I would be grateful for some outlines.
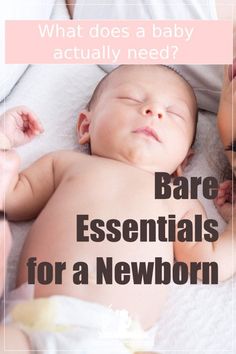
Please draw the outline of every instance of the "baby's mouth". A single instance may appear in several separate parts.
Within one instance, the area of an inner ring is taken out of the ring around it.
[[[150,137],[159,142],[161,142],[160,139],[155,130],[147,126],[139,128],[138,128],[133,131],[133,133],[143,134]]]
[[[234,58],[233,64],[229,66],[228,71],[229,80],[232,81],[236,76],[236,58]]]

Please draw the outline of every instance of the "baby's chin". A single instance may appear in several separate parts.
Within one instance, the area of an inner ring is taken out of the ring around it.
[[[149,156],[148,156],[142,152],[142,153],[137,151],[133,151],[131,152],[125,156],[123,161],[134,167],[141,169],[145,171],[153,173],[158,172],[166,172],[170,174],[172,174],[169,168],[166,167],[166,161],[162,161],[162,159],[151,159],[149,154]]]
[[[124,159],[129,165],[133,165],[132,166],[143,170],[148,172],[152,172],[154,173],[157,169],[157,164],[155,163],[153,163],[147,159],[141,157],[136,154],[130,154]]]

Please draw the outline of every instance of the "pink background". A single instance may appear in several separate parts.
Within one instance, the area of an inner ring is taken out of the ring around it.
[[[161,63],[188,64],[226,64],[232,62],[233,50],[232,46],[233,38],[232,23],[229,21],[208,21],[202,20],[180,21],[120,20],[99,20],[95,21],[87,20],[74,21],[68,20],[54,21],[50,20],[48,21],[6,21],[6,36],[5,40],[6,50],[6,57],[5,59],[7,64],[16,63],[53,63],[104,64],[140,64],[144,63],[149,64]],[[120,55],[115,62],[108,58],[96,60],[70,59],[57,60],[53,58],[53,53],[55,48],[59,48],[64,49],[77,47],[85,49],[100,48],[103,46],[109,46],[114,49],[121,49]],[[66,28],[80,24],[83,28],[84,38],[51,38],[41,38],[38,26],[40,24],[49,24],[47,25],[58,24]],[[181,38],[152,38],[152,24],[162,27],[177,25],[181,26],[194,27],[193,33],[190,41],[186,41]],[[127,54],[127,48],[133,48],[160,49],[169,46],[170,53],[174,51],[173,46],[178,46],[174,60],[171,54],[168,59],[160,58],[154,60],[149,58],[141,59],[128,59]],[[105,26],[110,28],[127,26],[131,34],[129,38],[89,38],[88,31],[90,27],[97,23],[101,26]],[[145,38],[138,38],[134,35],[135,31],[138,26],[144,27],[146,32]]]

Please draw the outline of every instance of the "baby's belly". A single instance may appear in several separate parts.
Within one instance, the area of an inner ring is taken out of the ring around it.
[[[100,227],[103,231],[101,238],[98,242],[90,235],[96,233],[90,227],[90,222],[98,218],[106,223],[110,219],[116,218],[122,225],[125,219],[131,218],[139,224],[140,219],[149,218],[157,218],[158,214],[153,211],[153,205],[149,205],[152,211],[148,212],[148,206],[137,206],[132,209],[112,207],[109,203],[95,203],[88,199],[80,206],[79,198],[75,204],[71,202],[72,198],[62,199],[55,195],[40,215],[34,224],[26,241],[20,261],[18,284],[31,281],[35,281],[35,297],[45,297],[57,294],[78,297],[84,300],[103,304],[116,309],[127,309],[134,318],[138,318],[145,328],[152,326],[158,318],[166,298],[167,286],[158,283],[160,268],[160,260],[172,264],[173,258],[172,244],[163,242],[142,242],[138,236],[136,241],[129,242],[123,238],[122,227],[116,227],[120,231],[120,240],[114,242],[107,240],[106,227]],[[76,215],[87,215],[89,219],[84,221],[84,230],[77,228]],[[76,240],[79,234],[80,240]]]

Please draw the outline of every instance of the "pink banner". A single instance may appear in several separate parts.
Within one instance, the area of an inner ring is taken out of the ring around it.
[[[211,21],[195,20],[187,21],[115,20],[79,20],[64,20],[50,21],[6,21],[6,64],[23,63],[76,64],[155,64],[159,63],[166,64],[226,64],[232,62],[233,50],[232,46],[233,38],[232,23],[228,21]]]

